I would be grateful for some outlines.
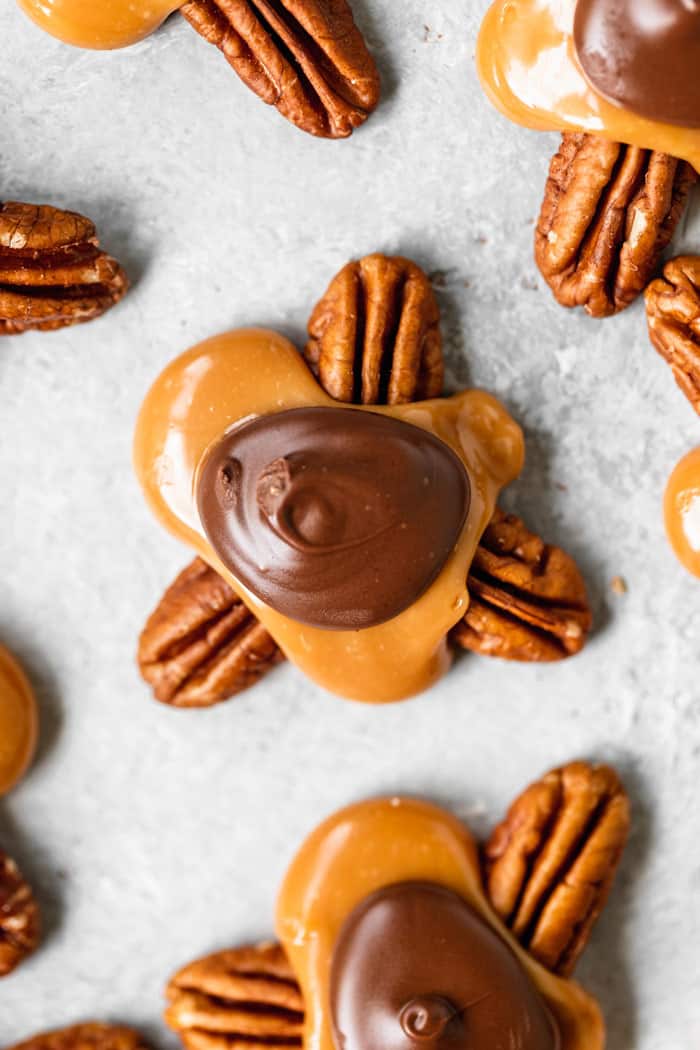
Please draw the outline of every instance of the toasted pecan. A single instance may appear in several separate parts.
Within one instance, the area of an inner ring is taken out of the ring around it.
[[[284,657],[269,634],[238,597],[226,581],[200,558],[196,558],[173,582],[146,623],[139,640],[138,661],[142,676],[152,687],[157,700],[176,707],[207,707],[227,699],[254,684]]]
[[[304,356],[326,392],[338,401],[365,404],[397,404],[436,397],[442,393],[444,373],[439,310],[429,279],[422,269],[408,259],[374,254],[348,264],[333,278],[325,294],[315,307],[308,324],[309,337]]]
[[[31,953],[37,948],[40,936],[40,918],[39,909],[31,889],[19,870],[15,862],[0,849],[0,978],[7,976]]]
[[[604,317],[626,309],[643,290],[652,277],[682,215],[697,174],[690,165],[668,155],[623,145],[592,134],[564,133],[559,151],[552,160],[535,238],[535,260],[559,303],[568,307],[583,306],[593,317]]]
[[[302,1047],[304,1005],[301,991],[282,947],[272,942],[215,953],[186,966],[171,979],[166,990],[167,1006],[164,1020],[180,1037],[187,1050],[267,1050],[271,1047]]]
[[[128,290],[128,281],[123,270],[116,261],[100,249],[95,227],[90,220],[76,213],[63,211],[46,205],[40,206],[16,202],[0,202],[0,335],[19,334],[30,329],[52,330],[94,319],[115,305]]]
[[[561,549],[548,544],[527,529],[520,518],[497,509],[479,544],[468,577],[470,603],[468,611],[452,632],[452,640],[463,647],[484,655],[525,662],[545,662],[557,660],[576,654],[584,645],[592,623],[585,583],[573,559]]]
[[[700,256],[680,256],[667,263],[663,271],[663,275],[649,285],[645,294],[649,334],[653,345],[670,366],[677,383],[696,411],[700,415]]]
[[[147,1044],[137,1032],[129,1028],[107,1024],[92,1022],[77,1025],[36,1035],[5,1050],[148,1050]]]
[[[182,14],[204,39],[219,48],[238,75],[262,100],[273,106],[294,125],[313,135],[330,138],[344,138],[366,120],[378,103],[380,88],[378,71],[358,28],[347,0],[188,0],[181,9]]]
[[[494,909],[530,953],[546,967],[565,976],[570,975],[607,900],[628,835],[630,819],[628,798],[618,776],[612,768],[576,762],[552,771],[526,789],[512,804],[505,819],[496,827],[484,849],[484,870],[486,887]]]

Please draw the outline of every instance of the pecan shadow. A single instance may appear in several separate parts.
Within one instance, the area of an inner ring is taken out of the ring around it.
[[[379,71],[381,80],[381,95],[378,109],[393,100],[398,90],[399,79],[393,59],[390,47],[390,41],[384,37],[380,29],[380,21],[377,11],[377,5],[370,0],[350,0],[351,5],[356,24],[364,36],[366,43]],[[372,123],[372,116],[370,116],[368,123]]]
[[[30,887],[38,903],[41,915],[41,937],[37,952],[51,939],[61,926],[64,912],[64,896],[62,884],[66,876],[56,865],[50,855],[21,829],[10,812],[11,798],[4,801],[0,808],[0,846],[17,864]]]

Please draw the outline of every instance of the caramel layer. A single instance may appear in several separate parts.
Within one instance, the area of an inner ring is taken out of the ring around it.
[[[181,7],[184,0],[16,0],[20,7],[40,28],[66,43],[87,49],[118,49],[134,44],[156,30],[168,16]]]
[[[305,406],[338,406],[319,387],[294,345],[276,333],[259,329],[243,329],[208,340],[176,359],[160,376],[145,399],[137,424],[134,455],[137,474],[153,511],[168,530],[187,543],[224,576],[271,633],[287,656],[313,680],[337,695],[372,703],[399,700],[428,688],[448,669],[450,657],[445,634],[465,613],[468,603],[466,579],[479,539],[492,514],[500,488],[514,479],[521,469],[524,454],[522,432],[495,398],[479,391],[468,391],[451,398],[389,408],[371,407],[371,411],[403,419],[436,434],[458,454],[470,476],[472,499],[468,520],[454,551],[436,580],[410,608],[386,623],[358,631],[331,631],[304,626],[273,611],[248,592],[223,566],[204,535],[195,503],[195,476],[207,450],[237,423],[252,416]]]
[[[681,157],[700,169],[700,132],[647,119],[612,104],[595,91],[585,78],[576,54],[573,33],[576,0],[496,0],[484,18],[477,47],[477,67],[483,87],[493,104],[512,121],[537,130],[584,131],[598,133],[616,141]]]
[[[38,729],[38,716],[36,700],[30,684],[19,664],[8,650],[0,645],[0,796],[6,794],[19,782],[29,765],[35,751]]]
[[[681,563],[691,574],[700,577],[700,446],[687,454],[676,466],[669,479],[664,498],[664,512],[666,531],[673,550]]]
[[[330,818],[307,839],[292,864],[282,886],[277,904],[276,931],[288,954],[303,991],[306,1010],[305,1050],[336,1050],[332,1038],[329,979],[334,946],[344,921],[359,903],[382,887],[409,882],[430,882],[457,892],[510,946],[558,1022],[562,1050],[603,1050],[604,1028],[598,1005],[575,982],[559,978],[543,968],[521,949],[490,908],[482,889],[477,848],[466,827],[442,809],[413,799],[395,798],[369,801],[349,807]]]

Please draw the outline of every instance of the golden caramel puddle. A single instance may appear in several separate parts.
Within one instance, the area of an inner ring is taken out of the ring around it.
[[[163,525],[207,560],[232,586],[274,637],[286,656],[318,684],[343,697],[370,702],[389,702],[413,695],[429,687],[448,669],[451,659],[445,635],[469,607],[466,580],[478,541],[491,517],[500,489],[520,473],[524,453],[522,432],[498,401],[484,392],[470,391],[445,399],[388,408],[372,406],[371,411],[399,418],[436,434],[458,454],[469,474],[472,490],[469,517],[455,549],[435,582],[410,608],[386,623],[358,631],[330,631],[299,624],[277,613],[252,595],[226,570],[205,537],[195,502],[196,473],[208,448],[244,418],[305,406],[342,406],[323,393],[295,347],[276,332],[259,329],[242,329],[208,340],[174,360],[158,378],[144,401],[137,424],[134,451],[135,468],[148,502]]]
[[[38,712],[34,693],[20,665],[8,650],[0,645],[0,796],[9,792],[19,781],[27,770],[35,751],[38,731]]]
[[[700,446],[685,456],[676,466],[669,479],[664,498],[664,512],[666,531],[673,550],[681,563],[691,574],[700,577]]]
[[[134,44],[154,32],[168,16],[180,8],[185,1],[161,0],[16,0],[20,7],[40,28],[66,43],[84,48],[95,49],[118,49]]]
[[[523,951],[491,909],[483,893],[477,848],[468,830],[448,812],[427,803],[404,798],[367,801],[340,811],[315,830],[302,846],[286,876],[279,894],[276,917],[276,932],[284,946],[302,988],[306,1010],[304,1050],[334,1050],[329,1003],[329,983],[332,953],[344,920],[361,901],[380,888],[412,881],[434,883],[458,893],[512,949],[557,1021],[561,1037],[561,1050],[603,1050],[605,1029],[597,1004],[577,983],[554,976]]]
[[[494,105],[513,122],[538,130],[583,131],[598,133],[615,141],[668,153],[686,160],[700,169],[700,132],[650,120],[612,104],[595,91],[585,78],[575,51],[573,29],[576,0],[495,0],[483,22],[477,46],[477,66],[482,85]]]

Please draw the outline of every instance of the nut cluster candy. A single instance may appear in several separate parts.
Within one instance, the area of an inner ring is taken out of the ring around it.
[[[569,977],[608,896],[627,838],[630,807],[615,771],[578,762],[551,772],[528,788],[515,802],[481,854],[467,828],[441,808],[407,798],[376,799],[343,809],[318,827],[303,844],[284,879],[277,903],[276,930],[280,941],[221,951],[185,966],[167,983],[165,1020],[189,1050],[241,1043],[262,1050],[281,1043],[294,1047],[312,1044],[322,1050],[371,1050],[378,1046],[468,1049],[475,1046],[516,1045],[526,1050],[603,1050],[605,1027],[596,1001]],[[540,922],[519,925],[512,903],[520,898],[537,913]]]

